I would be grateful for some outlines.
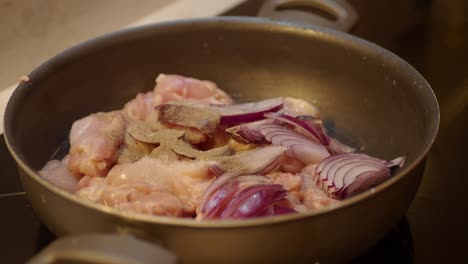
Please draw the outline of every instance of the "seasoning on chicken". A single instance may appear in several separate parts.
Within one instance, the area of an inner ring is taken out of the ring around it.
[[[210,108],[205,106],[193,104],[167,103],[169,104],[164,104],[159,107],[160,115],[160,121],[164,123],[174,124],[180,126],[194,128],[206,134],[211,137],[220,123],[221,113],[215,109]]]
[[[119,147],[118,152],[118,159],[117,164],[127,163],[131,163],[137,161],[146,155],[150,154],[153,148],[153,145],[140,141],[139,141],[134,138],[127,132],[125,136],[123,144]]]

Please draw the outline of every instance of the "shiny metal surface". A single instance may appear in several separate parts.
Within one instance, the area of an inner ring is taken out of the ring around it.
[[[316,25],[343,31],[349,31],[354,26],[358,19],[358,15],[352,6],[348,4],[345,0],[265,0],[258,13],[258,17],[265,17],[285,21],[293,21],[312,25]],[[308,10],[313,10],[322,14],[316,14],[306,11]]]
[[[438,108],[431,89],[422,77],[408,65],[391,54],[369,43],[341,33],[315,28],[311,30],[252,19],[231,18],[181,22],[141,28],[93,41],[56,57],[29,75],[31,82],[20,85],[8,107],[6,115],[6,139],[21,167],[20,175],[33,207],[44,222],[53,232],[60,235],[90,232],[118,232],[124,229],[150,240],[158,240],[187,262],[233,262],[310,261],[333,262],[345,260],[362,253],[382,238],[404,213],[412,200],[422,175],[424,157],[433,141],[438,125]],[[392,179],[375,188],[375,193],[368,192],[345,201],[340,209],[237,222],[233,221],[206,223],[195,223],[191,220],[133,215],[83,201],[56,188],[38,177],[34,170],[40,168],[66,134],[73,120],[88,113],[119,108],[138,91],[151,89],[155,72],[175,72],[216,81],[232,94],[245,100],[281,95],[297,96],[310,100],[315,98],[325,111],[325,118],[336,122],[335,133],[345,141],[355,137],[354,145],[365,145],[368,152],[385,158],[401,155],[402,147],[409,153],[407,166],[397,172]],[[32,130],[43,137],[41,141],[34,140],[29,136]],[[55,121],[44,127],[38,123],[46,117]],[[266,49],[266,43],[278,44]],[[181,60],[174,60],[175,53]],[[62,89],[65,81],[68,89]],[[202,60],[204,67],[197,66]]]

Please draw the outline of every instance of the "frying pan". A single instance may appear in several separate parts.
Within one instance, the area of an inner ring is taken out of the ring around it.
[[[30,81],[19,84],[8,104],[5,116],[5,138],[9,149],[18,164],[22,184],[36,213],[45,225],[57,236],[73,236],[57,242],[30,263],[56,263],[80,260],[89,263],[97,260],[115,263],[155,263],[158,254],[160,263],[174,260],[174,254],[184,263],[330,263],[346,261],[364,252],[381,239],[404,214],[416,193],[423,174],[425,159],[438,131],[439,113],[437,101],[430,86],[418,72],[396,55],[367,41],[333,29],[261,18],[219,17],[215,18],[175,21],[127,29],[82,43],[55,56],[29,74]],[[408,153],[405,167],[396,170],[391,178],[379,186],[346,200],[337,208],[264,218],[236,221],[198,222],[191,220],[131,214],[83,200],[56,187],[39,177],[37,173],[65,138],[74,121],[93,112],[119,109],[139,92],[153,89],[155,76],[159,73],[175,73],[214,81],[239,101],[249,101],[278,96],[293,96],[314,102],[321,108],[330,133],[346,143],[363,148],[369,154],[387,159]],[[261,12],[273,14],[280,4],[310,4],[330,11],[338,18],[333,22],[327,21],[327,26],[342,30],[350,29],[356,18],[351,8],[342,1],[269,1]],[[314,24],[324,20],[313,16]],[[157,249],[157,244],[168,250]]]

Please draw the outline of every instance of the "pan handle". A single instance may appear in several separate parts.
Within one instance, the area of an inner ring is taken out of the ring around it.
[[[88,234],[84,235],[80,235],[65,237],[56,240],[27,262],[27,264],[57,264],[61,263],[106,264],[148,264],[152,263],[165,264],[173,264],[177,263],[177,259],[175,255],[168,251],[156,245],[128,235],[108,234]]]
[[[343,0],[266,0],[259,11],[258,16],[262,17],[266,17],[274,19],[290,21],[322,26],[342,31],[349,31],[358,20],[358,15],[354,8],[345,1]],[[307,10],[307,9],[320,11],[314,13],[300,10]],[[320,15],[315,13],[324,13],[329,14],[326,16]],[[332,17],[333,19],[326,17]]]

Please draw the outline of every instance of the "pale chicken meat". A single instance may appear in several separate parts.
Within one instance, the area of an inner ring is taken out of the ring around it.
[[[48,161],[44,167],[38,172],[43,178],[57,186],[71,193],[75,192],[77,188],[78,180],[72,175],[68,169],[69,156],[67,155],[62,161],[56,160],[52,160]]]
[[[302,180],[300,176],[292,173],[274,172],[266,175],[274,182],[272,183],[281,184],[286,191],[294,192],[298,192],[301,190],[301,186]]]
[[[154,93],[151,91],[144,93],[140,93],[132,100],[125,105],[123,111],[125,115],[129,118],[133,120],[138,120],[152,122],[158,122],[158,112],[155,108],[156,106],[154,102]]]
[[[208,169],[208,163],[200,161],[168,161],[161,159],[156,159],[149,157],[144,157],[138,161],[133,163],[115,165],[106,178],[90,178],[82,179],[77,194],[80,196],[96,202],[118,208],[129,208],[133,211],[143,212],[145,210],[149,212],[144,201],[152,204],[153,208],[152,214],[161,215],[165,215],[180,216],[181,214],[190,215],[194,213],[199,205],[202,195],[204,191],[213,179],[210,175]],[[155,197],[160,197],[159,202],[155,201]]]
[[[115,186],[109,183],[106,178],[85,176],[80,180],[76,194],[80,197],[98,203],[115,208],[128,211],[139,213],[154,215],[177,217],[182,215],[183,211],[183,205],[181,201],[171,194],[162,190],[156,186],[144,183],[131,182]]]
[[[232,104],[234,100],[222,90],[214,83],[210,81],[200,80],[179,75],[169,74],[160,74],[156,80],[157,84],[154,90],[154,101],[156,105],[163,103],[174,101],[187,100],[195,101],[200,103],[212,105],[219,105]]]
[[[101,176],[105,176],[110,169],[117,161],[118,157],[117,152],[119,147],[123,142],[125,137],[126,121],[121,112],[115,111],[113,112],[92,114],[75,122],[72,126],[70,134],[70,158],[68,168],[72,174],[79,178],[85,175],[93,177]]]
[[[293,173],[283,172],[279,172],[274,172],[266,175],[271,179],[273,183],[281,185],[288,193],[285,197],[289,204],[288,206],[299,212],[303,212],[308,209],[303,205],[302,201],[303,197],[302,190],[302,176]]]
[[[131,202],[119,204],[118,208],[122,210],[145,214],[163,216],[169,216],[176,217],[185,216],[183,209],[183,205],[182,201],[171,194],[166,192],[152,192],[148,194],[140,196],[132,201]]]

